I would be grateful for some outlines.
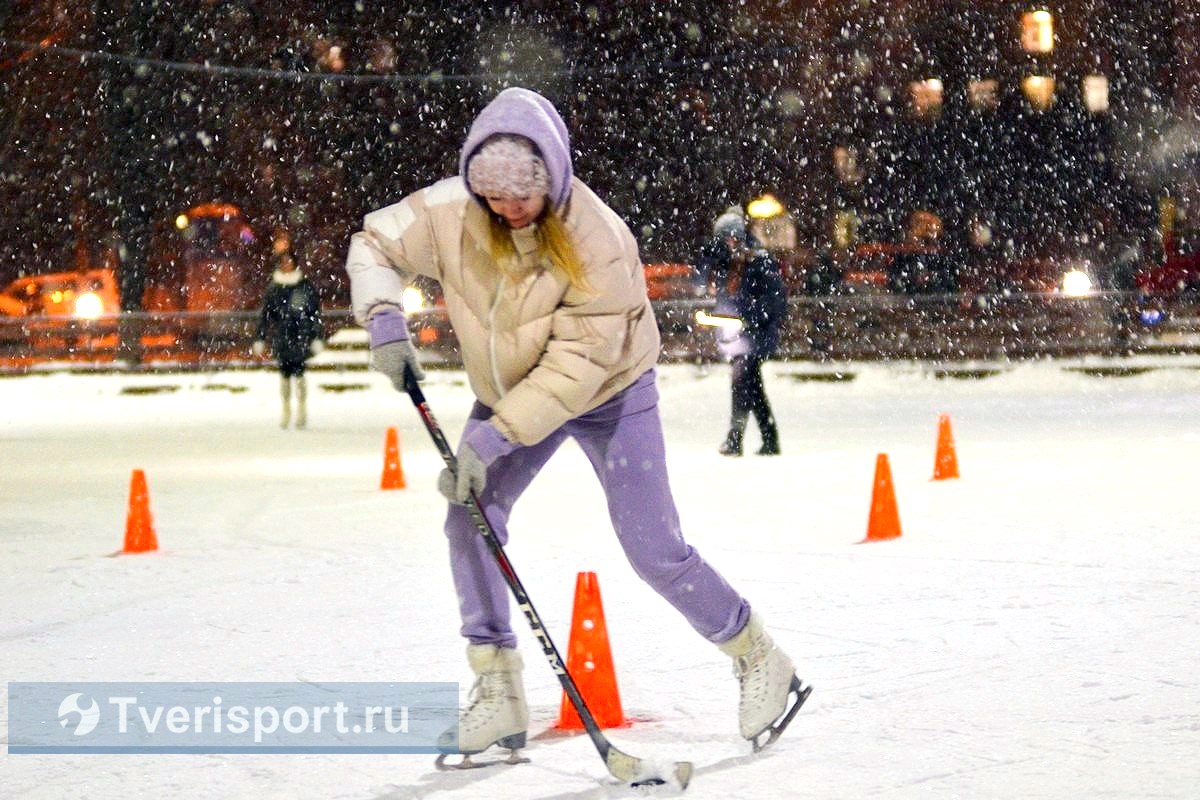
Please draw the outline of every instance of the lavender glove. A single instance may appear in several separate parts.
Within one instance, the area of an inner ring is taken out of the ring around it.
[[[371,367],[387,376],[398,391],[405,391],[405,374],[406,368],[411,370],[416,380],[424,380],[425,374],[419,363],[417,353],[409,338],[406,316],[400,309],[385,308],[372,314],[366,323],[371,353]]]
[[[491,422],[480,422],[469,429],[463,438],[456,459],[458,471],[454,472],[444,468],[438,478],[438,489],[449,502],[460,505],[467,504],[472,492],[479,494],[485,489],[488,469],[495,460],[517,449],[518,445],[506,439]]]

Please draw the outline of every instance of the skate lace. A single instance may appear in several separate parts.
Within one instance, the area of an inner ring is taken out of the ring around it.
[[[469,727],[478,726],[484,722],[499,709],[499,700],[505,695],[505,683],[503,675],[499,673],[485,673],[478,676],[468,695],[468,707],[462,716],[461,723],[467,723]]]
[[[751,648],[746,654],[736,657],[733,661],[733,671],[738,680],[742,690],[741,695],[744,700],[764,694],[767,689],[768,670],[760,668],[766,663],[770,648],[766,639],[758,639],[753,644]]]

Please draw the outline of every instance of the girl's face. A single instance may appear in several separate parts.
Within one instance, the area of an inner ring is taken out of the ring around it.
[[[495,197],[486,197],[489,208],[506,222],[510,228],[519,229],[528,226],[540,216],[546,205],[546,200],[544,196],[521,198]]]

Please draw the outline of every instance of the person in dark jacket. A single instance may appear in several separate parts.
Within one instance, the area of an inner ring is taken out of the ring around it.
[[[754,414],[762,439],[758,455],[778,455],[781,451],[777,426],[766,394],[761,371],[762,363],[773,354],[779,343],[781,327],[787,313],[787,299],[779,262],[748,233],[741,213],[730,211],[720,216],[714,223],[712,240],[705,245],[697,260],[697,267],[716,296],[716,316],[732,319],[722,327],[720,350],[732,365],[732,408],[730,429],[719,451],[722,455],[743,456],[743,438],[750,414]]]
[[[282,403],[281,427],[287,428],[293,417],[291,408],[292,384],[294,380],[296,401],[295,424],[298,429],[306,426],[306,392],[305,368],[307,359],[323,350],[319,296],[314,286],[303,274],[296,263],[289,235],[283,233],[276,236],[271,247],[276,266],[266,292],[260,314],[253,350],[258,357],[265,353],[269,341],[281,376],[280,391]]]

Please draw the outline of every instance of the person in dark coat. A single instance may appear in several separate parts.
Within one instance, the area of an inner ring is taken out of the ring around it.
[[[778,455],[781,451],[777,426],[766,394],[761,371],[762,363],[774,353],[779,344],[781,329],[787,313],[787,299],[779,262],[748,233],[744,218],[737,212],[725,212],[714,222],[713,237],[704,247],[697,260],[697,267],[716,296],[716,316],[733,320],[722,327],[720,351],[732,364],[732,408],[730,429],[719,451],[722,455],[739,456],[743,455],[743,439],[749,416],[753,413],[763,440],[758,455]]]
[[[253,348],[255,355],[261,356],[266,351],[268,340],[281,376],[280,391],[282,403],[281,427],[286,428],[293,418],[291,404],[294,381],[296,402],[295,422],[296,428],[304,428],[307,423],[305,366],[308,359],[323,349],[319,296],[314,286],[303,274],[296,263],[288,234],[277,234],[271,246],[276,266],[265,294]]]

